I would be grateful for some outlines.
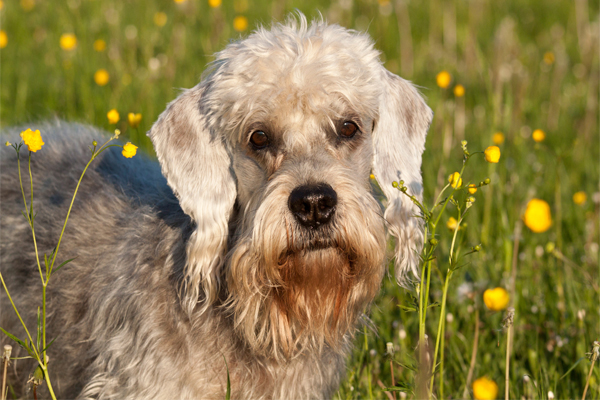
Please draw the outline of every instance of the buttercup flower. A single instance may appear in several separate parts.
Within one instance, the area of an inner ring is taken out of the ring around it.
[[[69,51],[74,50],[77,45],[77,39],[75,35],[70,33],[66,33],[60,36],[60,47],[64,50]]]
[[[452,77],[451,77],[450,73],[444,70],[437,74],[436,79],[437,85],[441,88],[445,89],[450,85]]]
[[[186,1],[187,0],[174,0],[175,3],[182,3]]]
[[[99,69],[94,75],[94,80],[98,86],[105,86],[109,81],[110,77],[109,72],[104,69]]]
[[[20,135],[24,142],[28,147],[29,151],[34,152],[40,150],[45,143],[43,141],[39,130],[33,131],[30,129],[26,129],[28,130],[22,131]]]
[[[136,128],[138,127],[140,123],[142,118],[142,114],[140,113],[134,114],[136,113],[129,113],[128,116],[128,121],[130,125],[132,128]]]
[[[499,147],[495,146],[489,146],[484,152],[486,161],[492,163],[498,163],[500,158],[501,154]]]
[[[165,25],[168,19],[166,13],[162,12],[156,12],[153,19],[156,26],[161,27]]]
[[[122,155],[127,158],[131,158],[136,155],[136,151],[138,147],[129,142],[127,142],[123,147]]]
[[[454,87],[454,94],[456,97],[460,97],[464,96],[465,92],[465,87],[459,84]]]
[[[544,54],[543,59],[546,64],[550,65],[554,63],[555,59],[554,53],[549,51]]]
[[[533,140],[537,142],[542,142],[545,138],[545,133],[541,129],[537,129],[533,131],[532,136]]]
[[[505,309],[508,305],[510,297],[507,291],[500,287],[493,289],[489,289],[484,292],[483,297],[484,302],[488,309],[495,311],[499,311]]]
[[[477,400],[493,400],[497,398],[498,391],[498,387],[496,383],[486,377],[481,377],[473,382],[473,386],[472,384],[474,398]]]
[[[494,144],[499,145],[503,144],[505,140],[505,138],[502,132],[497,132],[493,134],[492,139],[492,140]]]
[[[35,6],[35,1],[33,0],[21,0],[20,3],[21,6],[23,10],[28,12],[32,10]]]
[[[528,202],[524,216],[524,222],[527,227],[534,232],[539,233],[547,231],[552,225],[551,213],[549,204],[543,200],[533,198]]]
[[[236,17],[235,17],[233,22],[233,26],[236,31],[241,32],[246,30],[248,26],[248,21],[246,17],[242,16],[238,16]]]
[[[580,205],[584,204],[586,202],[587,198],[587,197],[586,193],[582,191],[577,191],[573,196],[573,200],[575,204]]]
[[[5,146],[8,146],[6,147],[11,146],[11,144],[8,140],[5,144]]]
[[[96,39],[98,40],[94,41],[93,47],[95,51],[100,52],[104,51],[106,47],[106,42],[102,39]]]
[[[116,109],[112,109],[107,113],[107,117],[110,124],[115,124],[119,122],[120,118],[120,116],[117,110]]]
[[[477,189],[477,185],[473,184],[469,184],[468,187],[468,191],[470,194],[474,194],[476,193],[478,188]]]
[[[448,180],[448,181],[453,188],[457,188],[461,186],[462,184],[462,178],[461,178],[459,173],[458,172],[454,172],[454,173],[449,175]]]
[[[208,0],[209,6],[213,8],[219,7],[221,4],[222,0]]]
[[[450,217],[447,222],[447,228],[452,231],[456,230],[457,226],[458,226],[458,222],[454,217]]]
[[[6,47],[8,43],[8,38],[6,33],[4,30],[0,30],[0,49]]]

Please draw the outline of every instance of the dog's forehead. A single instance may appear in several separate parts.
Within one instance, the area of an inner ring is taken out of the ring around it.
[[[367,35],[348,30],[338,26],[315,23],[309,27],[301,28],[285,25],[277,25],[270,30],[260,29],[245,39],[231,44],[217,55],[214,72],[211,77],[210,102],[216,116],[230,125],[226,129],[239,132],[237,128],[278,115],[294,118],[312,115],[321,120],[339,118],[351,113],[370,118],[376,118],[381,93],[379,52],[374,49],[372,41]]]

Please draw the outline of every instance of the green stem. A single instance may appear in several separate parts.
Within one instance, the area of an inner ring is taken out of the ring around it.
[[[20,321],[29,339],[32,344],[35,343],[32,339],[31,335],[20,314],[16,306],[11,297],[2,275],[0,272],[0,280],[12,306]],[[40,358],[38,352],[37,354],[37,349],[33,345],[33,350],[39,362]]]
[[[103,144],[98,151],[93,153],[90,160],[85,167],[79,179],[73,195],[61,233],[51,262],[50,269],[50,275],[52,272],[53,266],[55,262],[59,249],[65,229],[66,229],[67,224],[74,202],[77,193],[82,180],[88,168],[95,158],[105,150],[111,147],[120,145],[112,145],[106,146],[110,141],[114,139],[114,137]]]

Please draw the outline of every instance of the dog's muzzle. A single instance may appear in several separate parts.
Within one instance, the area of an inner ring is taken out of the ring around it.
[[[295,188],[291,193],[288,200],[288,207],[299,223],[306,228],[316,229],[329,223],[334,215],[337,202],[337,195],[331,186],[325,183],[318,183],[320,184],[303,185]]]

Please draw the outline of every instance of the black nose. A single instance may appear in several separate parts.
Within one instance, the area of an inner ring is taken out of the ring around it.
[[[290,210],[301,225],[310,228],[317,228],[330,222],[334,214],[337,203],[337,194],[330,185],[323,183],[299,186],[292,191],[289,197],[288,206]]]

